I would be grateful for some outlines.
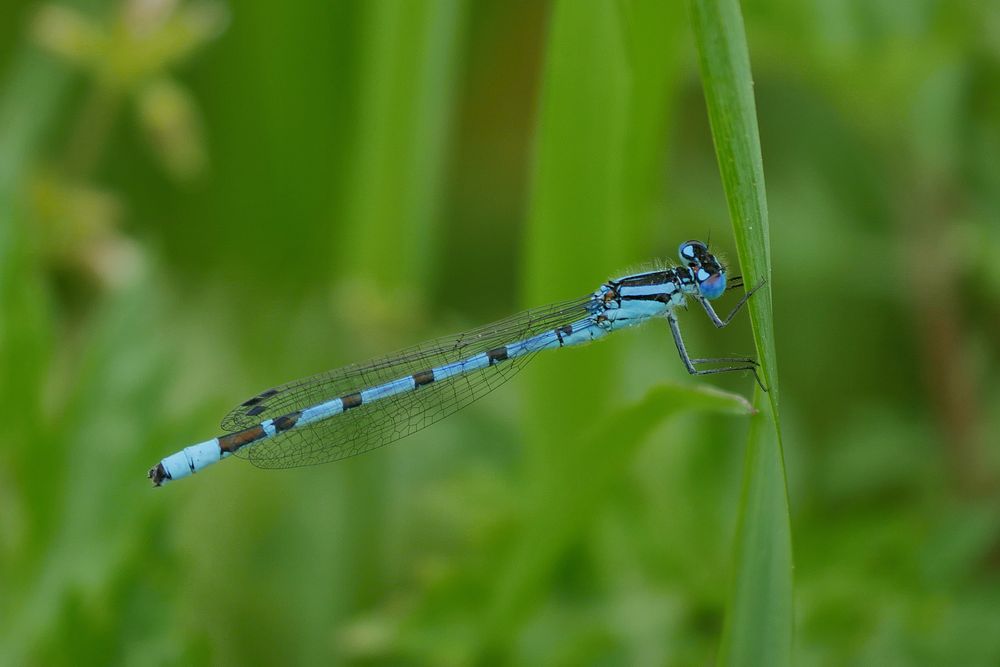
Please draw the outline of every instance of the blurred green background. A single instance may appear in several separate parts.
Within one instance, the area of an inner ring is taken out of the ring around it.
[[[607,278],[654,258],[671,259],[680,240],[706,237],[735,258],[685,7],[648,0],[537,3],[494,0],[422,2],[8,2],[0,10],[0,662],[6,664],[466,664],[470,663],[704,665],[718,652],[730,582],[747,419],[715,412],[664,409],[650,434],[587,439],[655,385],[709,385],[749,395],[751,377],[689,378],[663,325],[621,334],[596,346],[544,356],[488,399],[390,448],[333,465],[276,472],[231,460],[179,484],[151,490],[144,471],[169,452],[217,434],[222,413],[263,388],[591,290]],[[1000,4],[979,1],[747,0],[743,5],[754,76],[771,218],[774,310],[795,560],[796,665],[1000,665],[1000,72]],[[747,318],[720,332],[694,309],[681,317],[690,349],[703,356],[753,351]]]

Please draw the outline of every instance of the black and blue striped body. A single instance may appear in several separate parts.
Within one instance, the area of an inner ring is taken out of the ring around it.
[[[709,279],[725,283],[724,271],[706,251],[704,258],[685,257],[683,244],[681,254],[689,265],[629,275],[609,281],[587,297],[559,307],[528,312],[475,331],[404,352],[364,366],[352,367],[263,392],[237,407],[223,424],[233,432],[189,447],[163,460],[149,472],[156,486],[191,474],[232,454],[245,454],[261,467],[285,467],[333,460],[371,449],[404,436],[465,405],[492,388],[490,378],[506,379],[505,368],[515,369],[527,358],[542,350],[580,345],[598,340],[619,329],[635,326],[654,318],[661,318],[684,303],[687,296],[696,296]],[[429,418],[421,417],[422,398],[432,402],[436,412]],[[353,443],[350,447],[322,440],[323,433]],[[343,393],[332,393],[341,387],[354,387]],[[295,443],[305,450],[296,453]],[[389,420],[391,429],[379,420]]]

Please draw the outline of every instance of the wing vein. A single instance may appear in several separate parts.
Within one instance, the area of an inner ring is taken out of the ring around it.
[[[417,431],[465,407],[502,384],[527,364],[539,350],[530,349],[524,354],[490,366],[451,376],[418,388],[378,399],[324,420],[289,430],[241,449],[236,453],[260,467],[281,468],[317,464],[346,458],[383,446]],[[224,419],[221,426],[228,431],[236,431],[343,396],[434,368],[464,360],[497,347],[530,338],[547,330],[579,322],[594,313],[598,302],[593,294],[582,298],[524,312],[494,323],[451,336],[435,339],[365,363],[347,366],[267,390],[237,406]]]

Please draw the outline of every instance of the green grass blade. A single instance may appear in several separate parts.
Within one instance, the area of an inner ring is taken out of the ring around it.
[[[779,437],[766,408],[752,419],[744,468],[739,524],[736,535],[734,572],[719,661],[719,665],[790,665],[793,630],[792,582],[792,560],[786,489]]]
[[[758,418],[750,432],[736,545],[734,580],[719,660],[722,665],[790,665],[793,625],[791,535],[778,406],[779,394],[772,320],[768,221],[762,162],[748,51],[738,0],[691,0],[690,6],[708,112],[720,170],[730,212],[742,272],[748,287],[766,279],[768,283],[747,303],[763,376],[770,389],[768,419]]]
[[[427,280],[433,265],[433,254],[441,221],[437,208],[451,121],[450,113],[459,63],[457,56],[465,8],[460,0],[441,2],[371,3],[366,5],[368,30],[362,51],[362,84],[356,161],[351,198],[351,224],[344,230],[345,238],[336,239],[341,252],[340,264],[344,273],[378,274],[383,287],[396,288]]]
[[[769,282],[747,303],[770,401],[775,408],[778,404],[779,390],[775,361],[771,300],[769,229],[762,162],[748,54],[742,19],[737,0],[691,0],[692,14],[705,95],[718,162],[730,212],[742,274],[748,289],[764,279]]]
[[[592,289],[622,264],[629,222],[622,219],[623,158],[627,127],[628,85],[625,45],[617,11],[611,3],[558,2],[554,5],[546,50],[536,144],[531,211],[525,233],[524,290],[526,304],[551,302]],[[619,379],[607,370],[621,368],[618,345],[596,345],[586,350],[586,354],[550,355],[539,358],[526,389],[526,419],[525,476],[536,503],[544,503],[548,488],[561,484],[567,440],[574,439],[592,411],[590,405],[611,405]],[[600,265],[590,259],[600,257]],[[591,380],[601,375],[601,383]]]

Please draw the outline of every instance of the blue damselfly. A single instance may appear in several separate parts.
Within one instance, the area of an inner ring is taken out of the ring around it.
[[[691,358],[687,353],[675,313],[690,297],[699,303],[717,327],[725,327],[762,283],[743,295],[726,318],[719,318],[710,302],[729,289],[743,286],[738,277],[727,286],[726,269],[701,241],[687,241],[678,247],[682,266],[647,271],[610,280],[585,297],[528,311],[471,331],[428,342],[370,362],[341,368],[269,389],[240,404],[223,419],[222,428],[229,433],[188,447],[160,461],[147,474],[157,486],[192,474],[234,453],[263,468],[283,468],[324,463],[363,453],[411,434],[461,409],[500,385],[541,350],[577,345],[601,339],[612,332],[658,318],[666,319],[682,361],[690,374],[703,375],[749,370],[763,389],[755,361],[748,357]],[[699,368],[706,364],[723,364],[719,367]]]

